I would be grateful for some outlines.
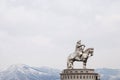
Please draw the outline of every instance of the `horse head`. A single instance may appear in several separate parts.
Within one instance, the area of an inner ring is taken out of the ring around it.
[[[91,54],[91,56],[93,56],[94,48],[89,48],[87,49],[83,52],[89,54],[87,55]]]

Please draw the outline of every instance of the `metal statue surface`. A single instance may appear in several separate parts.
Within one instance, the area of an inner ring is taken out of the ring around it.
[[[86,48],[88,49],[84,50],[85,49],[85,45],[83,44],[81,44],[81,40],[79,41],[78,41],[76,45],[75,52],[74,52],[68,56],[67,63],[67,68],[69,69],[73,69],[73,65],[74,61],[82,61],[83,63],[83,67],[85,70],[86,66],[87,60],[90,56],[94,56],[93,55],[94,48]]]

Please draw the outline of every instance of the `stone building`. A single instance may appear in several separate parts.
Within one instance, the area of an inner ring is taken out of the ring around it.
[[[61,80],[100,80],[100,78],[99,74],[94,72],[94,69],[64,69],[60,75]]]

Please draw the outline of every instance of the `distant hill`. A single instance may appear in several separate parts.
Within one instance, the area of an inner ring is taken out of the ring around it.
[[[59,73],[60,71],[55,69],[44,67],[39,68],[37,67],[31,67],[27,65],[22,65],[24,64],[20,65],[14,65],[10,66],[7,70],[0,72],[0,80],[58,80],[59,78]]]
[[[100,75],[101,76],[101,80],[120,80],[120,69],[113,69],[104,68],[100,69],[96,69],[96,73],[97,71]]]
[[[9,68],[5,70],[0,72],[0,80],[60,80],[60,75],[59,77],[60,70],[55,69],[47,67],[39,67],[41,68],[37,67],[31,67],[27,65],[21,64],[23,65],[13,65],[9,67]],[[96,73],[97,72],[100,74],[101,78],[101,80],[120,80],[120,70],[118,69],[110,69],[104,68],[102,69],[96,69]]]

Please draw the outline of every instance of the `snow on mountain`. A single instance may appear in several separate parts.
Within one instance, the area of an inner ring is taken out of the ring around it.
[[[59,77],[60,70],[46,67],[31,67],[27,65],[22,64],[20,65],[13,65],[8,68],[8,69],[0,71],[0,80],[60,80],[60,75]],[[103,68],[101,69],[96,69],[96,73],[97,72],[100,74],[101,78],[101,80],[120,80],[120,70],[118,69],[113,69]]]
[[[20,65],[14,65],[10,66],[7,70],[0,72],[0,80],[49,80],[47,79],[52,80],[57,80],[59,78],[58,74],[59,70],[55,70],[51,68],[45,68],[47,69],[43,68],[31,67],[27,65],[22,65],[24,64]]]
[[[120,69],[113,69],[104,68],[100,69],[96,69],[96,73],[97,71],[100,75],[101,76],[101,80],[120,80]]]

